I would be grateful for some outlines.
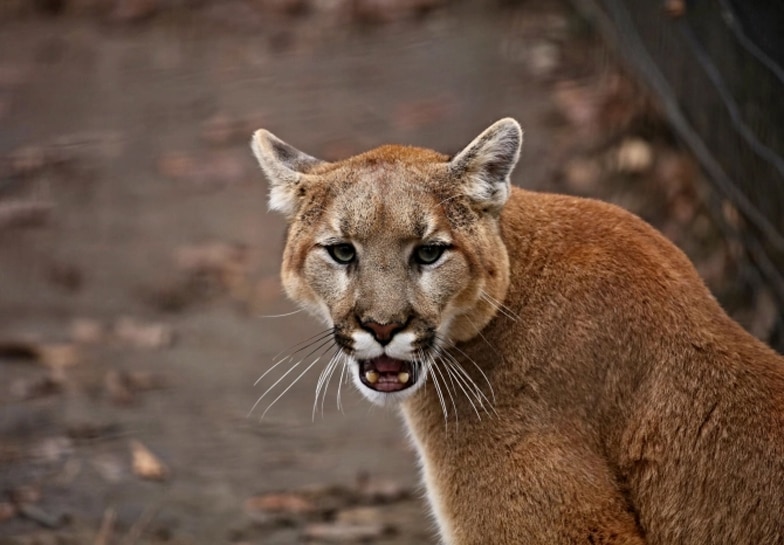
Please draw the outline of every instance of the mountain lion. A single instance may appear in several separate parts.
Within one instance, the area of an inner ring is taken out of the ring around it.
[[[415,147],[385,146],[339,162],[323,162],[298,150],[263,129],[256,132],[251,146],[270,183],[270,208],[285,214],[289,225],[282,266],[282,282],[289,297],[326,322],[337,349],[328,373],[340,367],[371,402],[400,408],[420,458],[423,481],[444,544],[570,544],[784,544],[784,359],[733,322],[714,300],[684,254],[641,219],[614,206],[593,200],[525,191],[510,185],[510,174],[519,157],[523,131],[514,119],[498,120],[453,157]]]

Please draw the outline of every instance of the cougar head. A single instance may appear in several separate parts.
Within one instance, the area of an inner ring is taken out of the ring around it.
[[[519,157],[523,131],[515,120],[508,118],[497,121],[452,158],[431,150],[400,146],[384,146],[341,161],[325,162],[302,152],[263,129],[253,135],[252,148],[270,184],[269,206],[287,217],[288,229],[282,264],[282,280],[287,296],[332,327],[332,335],[358,389],[372,401],[381,404],[403,400],[423,385],[444,348],[473,337],[493,318],[498,302],[504,299],[509,282],[508,257],[498,229],[498,216],[511,191],[510,174]]]

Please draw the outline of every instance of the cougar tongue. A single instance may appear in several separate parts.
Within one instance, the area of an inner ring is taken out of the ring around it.
[[[411,378],[412,374],[411,364],[408,362],[391,358],[387,356],[381,356],[362,362],[360,370],[360,377],[363,383],[367,386],[378,391],[387,392],[399,391],[413,384]]]

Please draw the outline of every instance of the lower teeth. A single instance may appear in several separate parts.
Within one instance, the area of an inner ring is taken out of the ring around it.
[[[364,376],[368,383],[372,384],[376,384],[380,379],[380,375],[377,371],[371,370],[366,371]],[[401,384],[406,384],[410,379],[410,373],[406,372],[400,372],[397,376],[398,382]]]

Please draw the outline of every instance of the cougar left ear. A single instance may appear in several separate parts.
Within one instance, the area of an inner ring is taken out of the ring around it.
[[[523,134],[519,123],[511,118],[505,118],[496,122],[484,131],[467,146],[450,160],[449,167],[452,174],[464,181],[466,194],[487,212],[498,213],[509,197],[511,184],[510,175],[519,158]]]
[[[254,133],[251,143],[252,150],[270,183],[269,209],[281,212],[290,218],[295,214],[306,181],[304,175],[324,162],[304,153],[278,138],[267,130],[259,129]]]

